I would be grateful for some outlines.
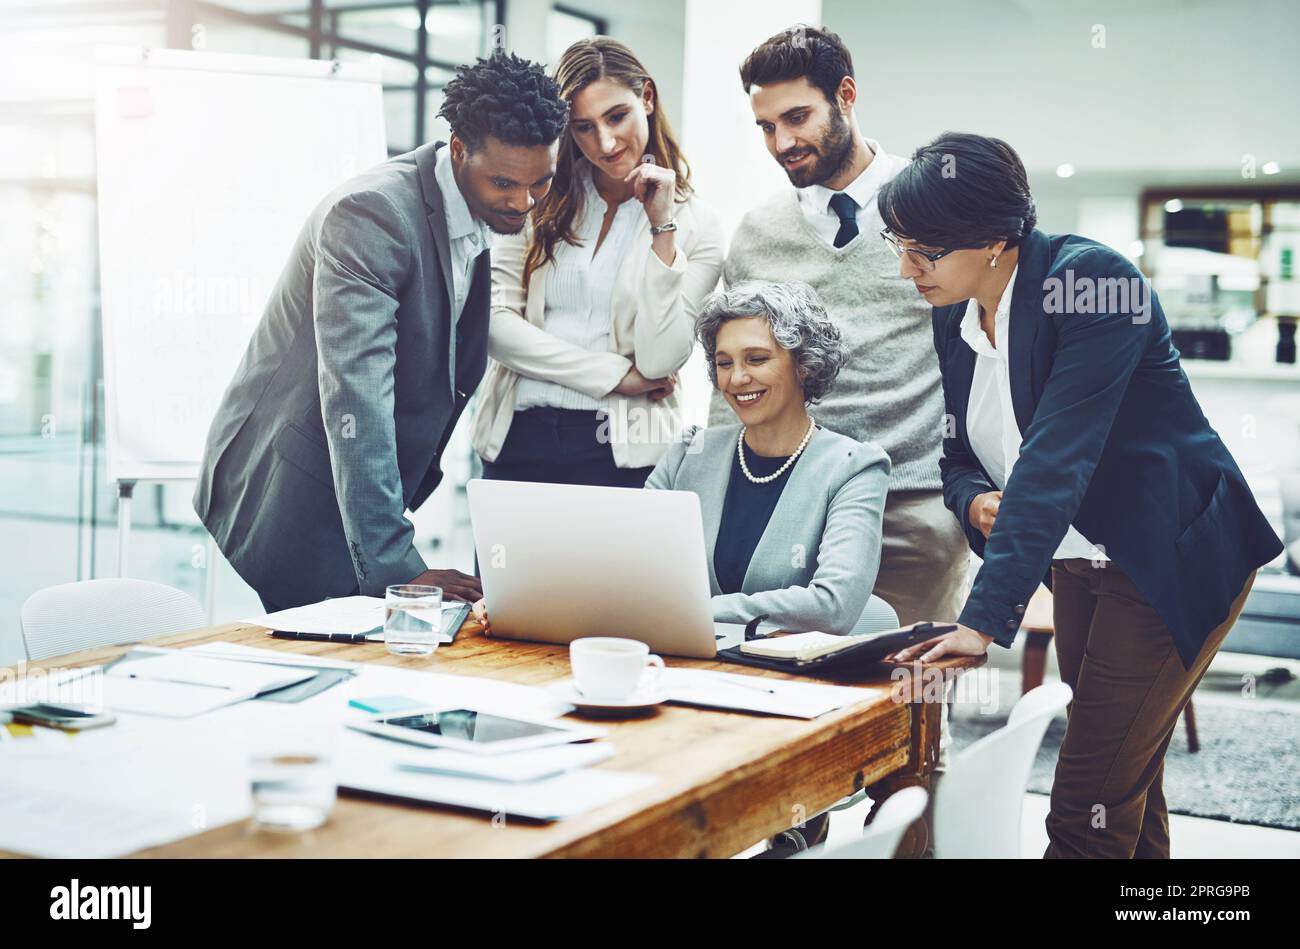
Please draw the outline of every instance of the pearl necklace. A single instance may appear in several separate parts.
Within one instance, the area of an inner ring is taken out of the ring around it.
[[[795,462],[809,442],[816,428],[816,420],[809,416],[810,424],[800,444],[795,451],[781,466],[778,470],[768,476],[756,477],[749,471],[744,454],[744,438],[747,428],[742,425],[737,448],[739,461],[741,469],[749,481],[756,484],[764,484],[772,482],[782,476]]]

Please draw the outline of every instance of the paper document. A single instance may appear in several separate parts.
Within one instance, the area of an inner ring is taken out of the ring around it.
[[[300,682],[311,677],[313,673],[308,670],[288,667],[236,661],[178,651],[138,660],[115,664],[106,670],[109,677],[144,679],[152,681],[223,689],[252,695]]]
[[[403,749],[395,754],[390,747],[394,744],[353,732],[340,739],[339,788],[487,812],[550,821],[579,815],[644,789],[654,783],[654,776],[591,768],[582,768],[532,781],[506,781],[419,772],[397,768],[397,760],[410,760],[410,752]]]
[[[396,766],[401,770],[434,774],[457,775],[509,782],[532,781],[599,763],[613,756],[613,746],[606,742],[590,742],[553,747],[546,747],[505,754],[491,755],[474,754],[450,749],[433,749],[424,754],[418,753],[397,760]]]
[[[237,743],[216,732],[188,723],[183,728],[155,727],[135,732],[117,731],[119,725],[57,744],[17,740],[0,745],[0,849],[46,858],[112,858],[190,836],[249,816],[251,803],[246,754]]]
[[[237,661],[266,663],[322,669],[336,669],[357,670],[361,668],[361,664],[330,658],[314,656],[281,650],[256,647],[224,641],[219,641],[184,647],[183,652]]]
[[[329,599],[316,603],[250,618],[244,622],[276,630],[321,633],[360,633],[382,628],[385,614],[384,598],[359,595]]]
[[[859,637],[836,635],[815,631],[764,639],[757,639],[740,645],[741,652],[750,655],[772,658],[806,661],[844,649],[859,645],[861,641]]]
[[[125,657],[105,667],[103,679],[103,706],[113,711],[165,717],[188,718],[251,698],[263,692],[304,681],[315,674],[312,670],[235,661],[181,651],[159,650],[134,650]]]
[[[377,638],[381,638],[386,612],[385,598],[358,595],[329,599],[316,603],[249,618],[243,622],[276,630],[321,634],[375,633]],[[451,642],[456,630],[447,628],[459,617],[463,621],[464,603],[456,600],[444,600],[442,604],[442,642]]]
[[[691,669],[668,668],[661,677],[669,701],[681,704],[756,712],[790,717],[812,719],[833,710],[879,697],[885,690],[842,686]]]
[[[103,687],[103,706],[114,712],[173,718],[188,718],[206,713],[250,698],[251,694],[211,687],[187,685],[152,680],[105,676]]]
[[[419,705],[447,709],[463,707],[505,715],[550,720],[573,711],[573,706],[557,698],[546,688],[510,682],[495,678],[419,671],[374,663],[347,663],[273,649],[267,649],[226,642],[204,643],[186,650],[229,659],[274,663],[278,660],[300,665],[353,669],[358,674],[330,690],[306,700],[303,705],[336,710],[340,720],[368,717],[369,713],[347,706],[349,699],[380,695],[403,695]]]

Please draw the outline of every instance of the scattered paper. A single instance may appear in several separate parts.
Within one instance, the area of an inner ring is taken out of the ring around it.
[[[329,599],[317,603],[253,617],[245,621],[251,625],[263,626],[269,629],[326,634],[333,633],[343,634],[369,632],[383,626],[385,615],[384,598],[359,595]]]
[[[339,778],[340,788],[486,812],[549,821],[576,816],[637,792],[654,783],[653,776],[601,769],[583,768],[536,780],[515,782],[419,772],[398,768],[398,761],[408,759],[410,753],[385,747],[393,744],[354,732],[342,739]]]
[[[246,756],[235,743],[221,740],[215,733],[187,726],[183,729],[109,733],[116,725],[95,736],[85,733],[68,742],[54,743],[16,740],[0,745],[0,849],[45,858],[112,858],[173,841],[247,817],[251,810]]]
[[[316,603],[249,618],[243,622],[276,630],[321,634],[346,634],[371,633],[381,639],[386,615],[385,598],[358,595],[329,599]],[[464,602],[444,598],[441,609],[441,642],[451,642],[457,630],[449,628],[459,617],[463,620]]]
[[[134,661],[117,663],[107,668],[107,677],[150,680],[154,682],[222,689],[252,695],[304,681],[312,676],[312,672],[283,666],[234,661],[182,650],[169,652]]]
[[[482,778],[507,782],[533,781],[596,764],[613,756],[613,746],[607,742],[589,742],[521,751],[507,754],[483,755],[448,749],[432,749],[425,753],[417,752],[395,762],[397,768],[408,771]]]
[[[812,719],[830,711],[878,698],[885,690],[831,685],[819,683],[691,669],[668,668],[661,679],[669,701],[688,705],[756,712],[789,717]]]
[[[551,720],[575,710],[572,705],[562,701],[545,688],[508,682],[493,678],[428,672],[374,663],[349,663],[227,642],[215,642],[193,647],[185,652],[200,650],[205,654],[227,658],[272,663],[278,660],[299,665],[352,668],[357,673],[354,677],[298,704],[342,720],[370,716],[359,709],[346,707],[350,699],[389,694],[407,696],[420,705],[445,709],[462,707],[534,719]],[[242,714],[232,710],[222,715]]]

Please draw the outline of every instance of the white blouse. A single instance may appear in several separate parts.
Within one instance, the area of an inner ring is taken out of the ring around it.
[[[991,344],[980,324],[980,305],[976,299],[970,300],[960,326],[961,336],[977,355],[969,395],[967,418],[967,434],[973,452],[997,488],[1004,490],[1021,449],[1023,438],[1015,417],[1011,393],[1007,352],[1009,336],[1009,314],[1013,288],[1018,271],[1017,266],[998,304],[994,321],[995,345]],[[1079,558],[1102,561],[1110,559],[1071,525],[1067,529],[1053,559]]]
[[[607,205],[596,190],[589,167],[584,165],[580,178],[584,193],[583,205],[573,224],[579,247],[560,240],[555,246],[554,263],[546,276],[544,328],[546,332],[585,350],[603,353],[608,351],[615,283],[643,209],[636,197],[630,197],[618,206],[606,237],[597,251],[596,246]],[[543,406],[596,412],[604,407],[606,401],[553,382],[521,376],[517,388],[516,411]]]

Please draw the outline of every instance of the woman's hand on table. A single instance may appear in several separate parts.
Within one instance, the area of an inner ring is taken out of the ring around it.
[[[885,661],[904,662],[916,660],[923,662],[932,662],[945,657],[956,656],[982,656],[994,638],[959,624],[956,630],[913,645],[885,657]]]
[[[481,598],[472,604],[471,610],[473,617],[482,627],[483,635],[491,636],[491,630],[486,605],[485,598]]]

